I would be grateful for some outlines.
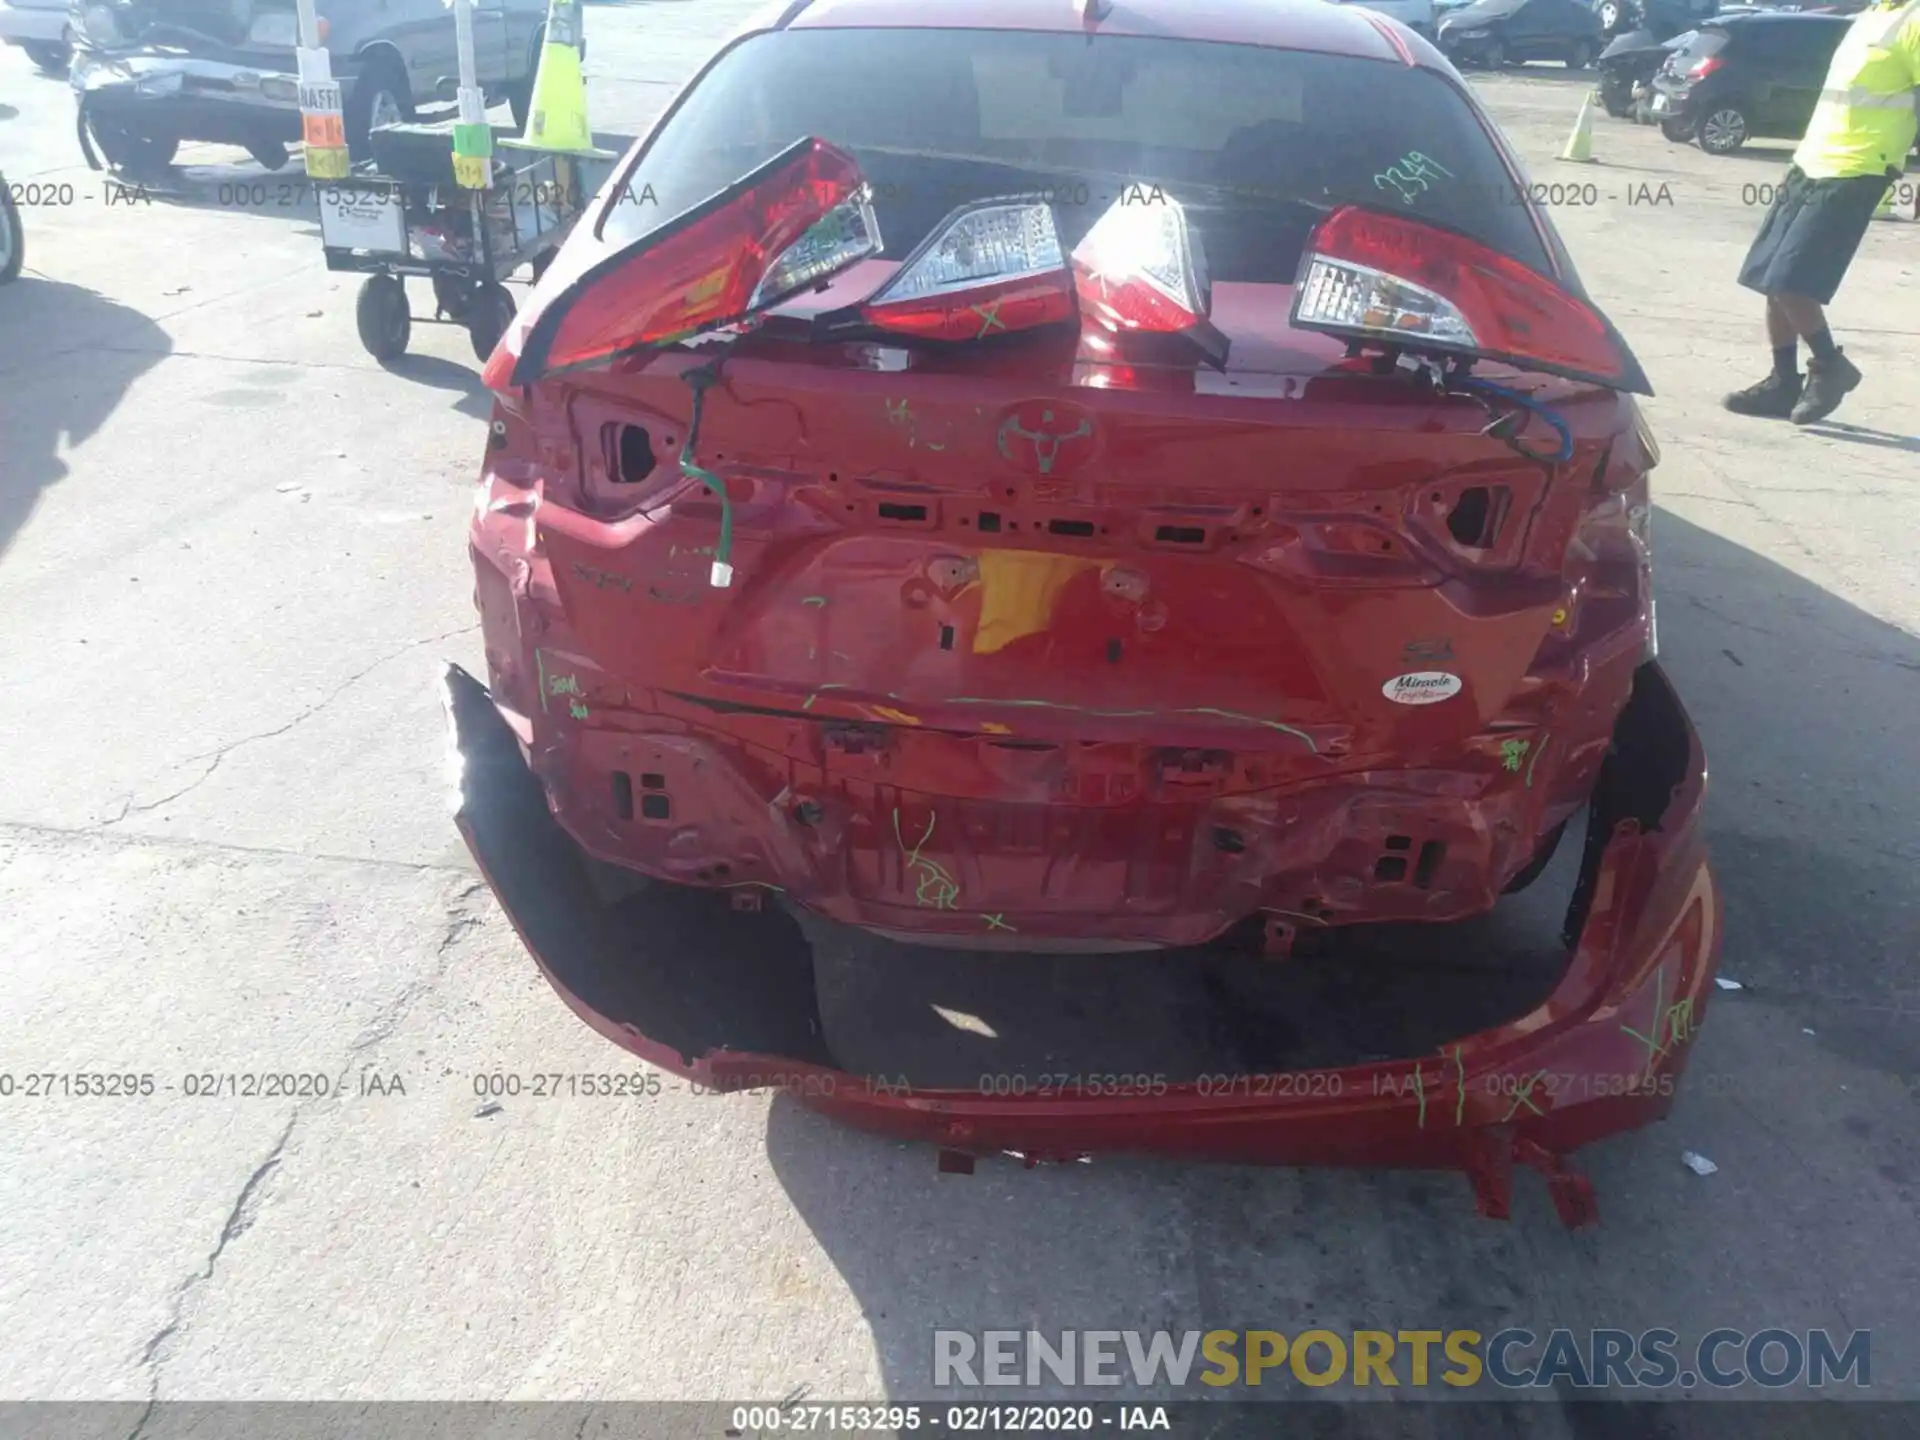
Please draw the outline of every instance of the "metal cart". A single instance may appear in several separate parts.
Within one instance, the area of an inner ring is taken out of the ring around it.
[[[609,176],[627,142],[617,136],[593,137],[605,157],[529,150],[500,144],[515,137],[511,129],[496,126],[491,185],[483,190],[462,188],[453,176],[452,122],[382,126],[370,135],[372,160],[355,166],[347,179],[318,184],[320,226],[327,269],[366,274],[356,305],[358,331],[365,350],[383,362],[405,353],[413,319],[404,282],[409,276],[430,281],[435,312],[420,319],[466,327],[477,357],[487,359],[517,309],[505,282],[524,264],[535,282]]]

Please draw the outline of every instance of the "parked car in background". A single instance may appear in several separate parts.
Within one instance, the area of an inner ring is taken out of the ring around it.
[[[1399,21],[1431,40],[1435,34],[1436,14],[1436,0],[1330,0],[1336,4],[1358,4]]]
[[[0,41],[21,48],[43,70],[56,75],[66,71],[72,52],[67,0],[0,0]]]
[[[1606,34],[1615,36],[1641,29],[1649,30],[1659,39],[1663,40],[1694,27],[1703,20],[1719,13],[1718,0],[1593,0],[1593,8]]]
[[[1508,64],[1533,60],[1558,60],[1575,69],[1585,68],[1599,55],[1605,40],[1594,10],[1580,0],[1477,0],[1445,15],[1438,24],[1438,46],[1457,64],[1499,68]]]
[[[1710,155],[1732,154],[1753,138],[1799,139],[1811,118],[1834,53],[1852,23],[1848,17],[1816,14],[1767,13],[1716,19],[1704,23],[1685,46],[1673,52],[1653,80],[1652,112],[1668,139],[1680,142],[1695,140]]]
[[[268,169],[281,166],[302,130],[297,98],[297,25],[294,0],[72,0],[77,49],[69,76],[81,108],[82,141],[90,136],[110,166],[138,171],[166,166],[184,139],[241,145]],[[364,157],[371,127],[413,118],[416,104],[450,95],[457,76],[454,18],[442,0],[323,0],[322,39],[343,92],[345,128],[350,149]],[[523,125],[545,19],[545,0],[475,0],[473,33],[478,74],[490,104],[506,98]]]
[[[1650,101],[1652,79],[1672,53],[1685,46],[1696,32],[1689,31],[1668,39],[1658,39],[1650,30],[1639,29],[1612,37],[1596,63],[1600,78],[1597,88],[1598,97],[1607,113],[1618,118],[1633,116]]]

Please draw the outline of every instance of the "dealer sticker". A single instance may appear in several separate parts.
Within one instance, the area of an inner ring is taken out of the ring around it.
[[[1432,671],[1403,674],[1388,681],[1382,687],[1383,696],[1395,703],[1405,705],[1423,705],[1441,702],[1458,694],[1464,686],[1461,678],[1453,673]]]

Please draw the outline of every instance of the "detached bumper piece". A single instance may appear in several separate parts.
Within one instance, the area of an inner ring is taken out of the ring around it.
[[[513,732],[476,679],[451,666],[443,681],[458,775],[456,822],[499,901],[551,985],[586,1024],[648,1062],[722,1090],[778,1086],[844,1123],[937,1147],[943,1171],[965,1172],[973,1156],[1012,1152],[1032,1162],[1129,1151],[1248,1163],[1454,1169],[1469,1177],[1481,1214],[1506,1219],[1516,1165],[1543,1175],[1561,1219],[1572,1228],[1598,1220],[1592,1187],[1565,1158],[1583,1145],[1654,1122],[1669,1112],[1711,989],[1721,943],[1720,903],[1701,835],[1706,765],[1697,735],[1659,666],[1639,670],[1589,807],[1585,849],[1563,932],[1570,958],[1553,992],[1525,1014],[1406,1058],[1270,1077],[1220,1093],[1181,1083],[1148,1095],[1087,1094],[1074,1089],[1012,1096],[908,1087],[843,1071],[824,1043],[811,962],[782,914],[736,908],[725,893],[627,881],[625,896],[558,824]]]

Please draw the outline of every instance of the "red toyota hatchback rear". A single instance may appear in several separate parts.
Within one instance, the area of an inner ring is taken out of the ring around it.
[[[1442,58],[1392,21],[1314,0],[942,3],[800,0],[732,41],[679,97],[550,271],[486,372],[498,397],[472,535],[491,694],[457,673],[450,684],[468,841],[551,979],[602,1032],[666,1066],[728,1083],[785,1077],[846,1118],[963,1150],[1065,1155],[1128,1146],[1273,1160],[1464,1165],[1496,1214],[1514,1157],[1548,1170],[1570,1221],[1592,1213],[1561,1152],[1665,1113],[1718,951],[1717,902],[1697,832],[1705,762],[1653,655],[1648,476],[1657,454],[1630,396],[1647,385],[1627,347],[1590,303],[1498,133]],[[661,960],[605,882],[610,874],[761,895],[894,938],[970,949],[1123,951],[1197,945],[1254,926],[1272,955],[1341,926],[1468,920],[1537,875],[1576,812],[1588,817],[1565,976],[1544,1005],[1426,1053],[1327,1072],[1324,1084],[1035,1097],[880,1091],[839,1069],[791,976],[715,975]]]

